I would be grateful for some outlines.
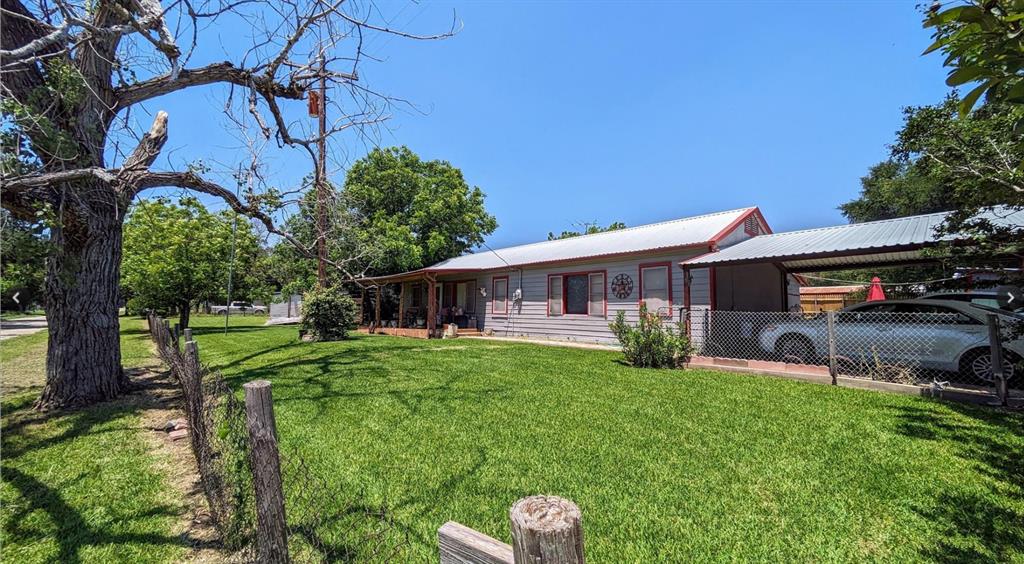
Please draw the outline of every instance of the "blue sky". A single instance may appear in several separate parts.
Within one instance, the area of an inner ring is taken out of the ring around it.
[[[468,181],[486,191],[488,208],[501,225],[487,241],[493,247],[536,241],[581,221],[644,223],[758,204],[776,231],[834,224],[843,221],[835,206],[856,196],[861,176],[884,155],[901,121],[901,107],[939,102],[947,91],[939,56],[919,56],[930,41],[911,2],[670,3],[574,2],[380,2],[381,12],[398,27],[424,33],[447,29],[454,10],[464,27],[454,38],[430,43],[383,37],[370,42],[370,52],[382,60],[361,68],[362,83],[415,104],[419,111],[397,110],[377,141],[384,145],[405,144],[425,158],[446,159],[462,169]],[[239,154],[219,115],[225,91],[207,87],[201,101],[176,96],[147,107],[171,111],[170,162],[178,163],[201,157],[229,164]],[[294,153],[272,160],[271,173],[284,185],[307,173],[307,162]],[[351,135],[337,140],[331,148],[349,162],[367,152],[368,141]],[[245,29],[220,29],[224,45]],[[201,54],[213,61],[225,59],[222,52]]]

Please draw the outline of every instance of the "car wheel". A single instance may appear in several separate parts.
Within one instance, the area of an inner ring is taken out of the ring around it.
[[[805,337],[798,335],[785,335],[776,342],[775,349],[775,353],[782,361],[791,362],[807,363],[813,360],[815,355],[813,346]]]
[[[970,350],[962,356],[960,363],[960,371],[961,375],[987,382],[993,382],[991,351],[987,348]],[[1016,366],[1021,360],[1013,353],[1004,351],[1003,366],[1003,372],[1007,380],[1012,379],[1015,374]]]
[[[227,315],[227,310],[222,310],[218,312],[218,315]]]

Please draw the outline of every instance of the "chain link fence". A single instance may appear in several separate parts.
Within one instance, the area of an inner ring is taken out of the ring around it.
[[[989,331],[985,315],[971,316],[962,313],[928,312],[913,313],[840,311],[836,312],[747,312],[708,310],[692,310],[682,312],[696,356],[807,365],[828,368],[834,375],[913,385],[944,388],[948,386],[994,393],[997,382],[994,376]],[[1009,388],[1020,390],[1022,385],[1019,332],[1003,324],[1000,335],[1003,357],[1003,369]]]
[[[254,445],[245,405],[220,374],[209,370],[200,364],[197,344],[187,341],[192,332],[181,334],[164,319],[152,315],[148,319],[150,332],[161,360],[168,366],[171,379],[180,386],[191,446],[210,517],[232,559],[245,562],[266,560],[266,539],[259,526],[261,501],[268,498],[268,490],[276,489],[280,497],[285,559],[297,562],[404,562],[410,538],[397,524],[386,506],[370,503],[362,491],[338,491],[324,479],[327,469],[317,469],[295,449],[281,450],[275,433],[257,433]],[[274,471],[268,474],[265,459],[254,455],[254,450],[273,451]],[[275,474],[275,480],[256,479]]]

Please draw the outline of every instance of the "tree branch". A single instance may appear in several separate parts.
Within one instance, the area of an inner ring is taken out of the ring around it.
[[[265,76],[255,74],[249,69],[239,68],[228,62],[222,62],[195,69],[180,70],[176,78],[169,74],[115,89],[115,93],[118,107],[123,108],[154,98],[190,87],[218,83],[228,83],[253,88],[265,95],[296,100],[302,99],[305,92],[305,86],[295,83],[285,85]]]
[[[167,127],[168,114],[161,110],[157,114],[149,132],[145,134],[140,142],[130,155],[125,160],[121,172],[132,174],[148,170],[157,157],[168,138]]]

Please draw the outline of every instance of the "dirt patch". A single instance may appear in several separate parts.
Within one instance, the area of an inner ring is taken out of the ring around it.
[[[168,372],[146,369],[137,369],[129,375],[138,389],[126,397],[124,401],[137,405],[140,413],[144,439],[158,471],[165,476],[172,493],[184,508],[175,532],[190,548],[184,562],[212,563],[227,562],[231,560],[221,548],[216,529],[211,521],[188,437],[173,441],[164,426],[171,420],[183,420],[185,415],[181,405],[182,395],[178,386],[171,381]]]

